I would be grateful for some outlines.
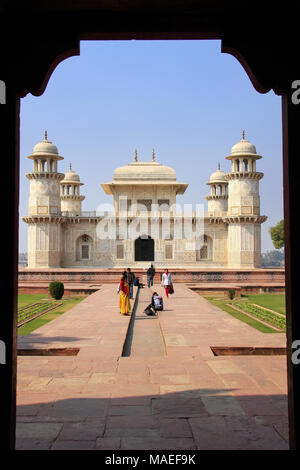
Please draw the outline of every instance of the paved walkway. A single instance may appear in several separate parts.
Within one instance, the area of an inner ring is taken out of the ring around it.
[[[140,297],[134,320],[134,331],[130,357],[121,357],[130,317],[118,314],[116,286],[107,284],[68,312],[29,335],[19,338],[18,348],[76,347],[80,349],[78,356],[66,357],[18,356],[18,371],[17,449],[170,449],[174,450],[195,449],[288,449],[287,413],[286,356],[214,356],[209,346],[285,346],[285,334],[264,334],[240,322],[211,304],[183,284],[176,285],[174,295],[164,300],[165,310],[156,317],[146,317],[143,310],[150,301],[151,289],[140,289]],[[162,293],[161,286],[154,286],[157,291]]]

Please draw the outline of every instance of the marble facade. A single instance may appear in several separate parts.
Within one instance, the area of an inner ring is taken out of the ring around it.
[[[105,193],[113,197],[111,210],[84,212],[81,206],[84,197],[79,193],[83,183],[71,167],[65,174],[58,172],[58,162],[63,159],[58,153],[57,147],[49,141],[46,132],[44,139],[34,147],[33,153],[28,158],[33,159],[33,171],[25,175],[30,180],[29,214],[22,219],[28,223],[28,268],[103,268],[146,267],[152,262],[156,267],[185,268],[227,268],[248,269],[260,267],[261,247],[261,225],[267,218],[260,215],[259,181],[264,174],[256,171],[256,161],[261,158],[256,152],[255,146],[245,139],[244,132],[241,140],[233,146],[230,155],[226,157],[231,163],[231,172],[226,174],[218,168],[211,176],[207,184],[210,188],[206,211],[182,213],[178,210],[179,201],[177,197],[185,192],[189,184],[178,182],[174,169],[156,162],[154,152],[150,162],[139,162],[136,152],[133,162],[115,170],[112,181],[101,185]]]

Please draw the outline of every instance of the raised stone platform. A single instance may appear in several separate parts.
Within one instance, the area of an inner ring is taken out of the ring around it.
[[[223,290],[225,293],[230,288],[236,289],[237,293],[256,293],[272,291],[283,292],[285,288],[285,272],[284,268],[254,269],[247,270],[219,269],[208,269],[202,270],[185,268],[175,268],[170,270],[174,283],[187,283],[196,286],[206,294],[212,291]],[[49,283],[54,280],[60,281],[65,284],[66,294],[78,292],[85,293],[95,292],[102,284],[119,282],[121,272],[127,268],[90,269],[66,268],[49,269],[43,268],[39,269],[19,268],[19,293],[47,292]],[[138,268],[133,270],[136,276],[139,276],[140,280],[145,283],[147,276],[146,274],[148,266],[143,269]],[[163,272],[163,269],[157,269],[154,282],[159,283]]]
[[[80,284],[64,283],[64,296],[76,296],[89,295],[95,292],[100,289],[101,285],[99,284],[88,285],[84,283]],[[42,293],[49,294],[49,282],[26,282],[18,284],[18,293],[21,294],[37,294]]]

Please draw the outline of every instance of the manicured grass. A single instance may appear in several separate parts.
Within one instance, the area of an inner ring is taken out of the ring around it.
[[[87,296],[83,297],[70,298],[66,297],[59,301],[53,301],[58,303],[62,302],[64,304],[46,314],[39,317],[18,328],[18,335],[26,335],[39,328],[50,321],[55,319],[73,307],[85,298]],[[46,294],[19,294],[19,307],[43,300],[48,298]]]
[[[23,321],[27,321],[28,319],[40,314],[44,313],[51,308],[57,308],[59,304],[55,301],[51,300],[53,301],[42,300],[42,301],[34,303],[18,309],[18,324]]]
[[[248,316],[231,308],[227,305],[231,302],[229,298],[228,299],[224,298],[219,300],[209,297],[204,297],[208,300],[214,305],[220,308],[231,315],[235,318],[264,333],[276,333],[278,332]],[[260,295],[247,296],[250,302],[250,297],[254,297],[256,299],[254,300],[251,299],[251,304],[252,302],[266,307],[267,308],[271,308],[276,311],[280,311],[273,308],[262,303],[257,302],[257,297],[260,297],[260,302],[264,302],[263,298],[264,296],[269,297],[273,294],[262,294]],[[269,299],[269,305],[277,304],[278,301],[274,300],[272,304]],[[280,294],[274,294],[274,297],[276,297]],[[233,303],[234,306],[234,300]]]
[[[285,294],[258,294],[256,295],[247,295],[249,302],[268,308],[282,314],[285,314],[286,310],[285,309]]]
[[[27,305],[32,304],[41,300],[46,299],[48,298],[47,294],[43,293],[41,294],[19,294],[18,297],[18,308],[20,308]],[[50,296],[49,299],[50,300],[51,300]]]
[[[285,331],[286,325],[286,321],[285,316],[280,315],[277,313],[267,310],[263,307],[252,303],[248,300],[243,300],[231,302],[233,303],[231,304],[240,309],[244,312],[249,314],[255,317],[259,320],[269,323],[273,326],[281,329]]]

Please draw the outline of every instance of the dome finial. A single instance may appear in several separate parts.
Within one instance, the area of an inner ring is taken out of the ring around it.
[[[69,170],[73,171],[72,170],[72,165],[70,161],[70,165]]]
[[[245,140],[245,130],[243,130],[242,133],[242,140]]]
[[[138,161],[137,154],[137,149],[135,149],[134,156],[134,161],[137,162]]]
[[[153,148],[152,153],[152,160],[154,163],[155,159],[155,153]]]
[[[218,170],[220,170],[220,162],[218,162]]]
[[[47,130],[45,130],[44,136],[44,140],[48,141],[46,140],[48,140],[47,137]]]

